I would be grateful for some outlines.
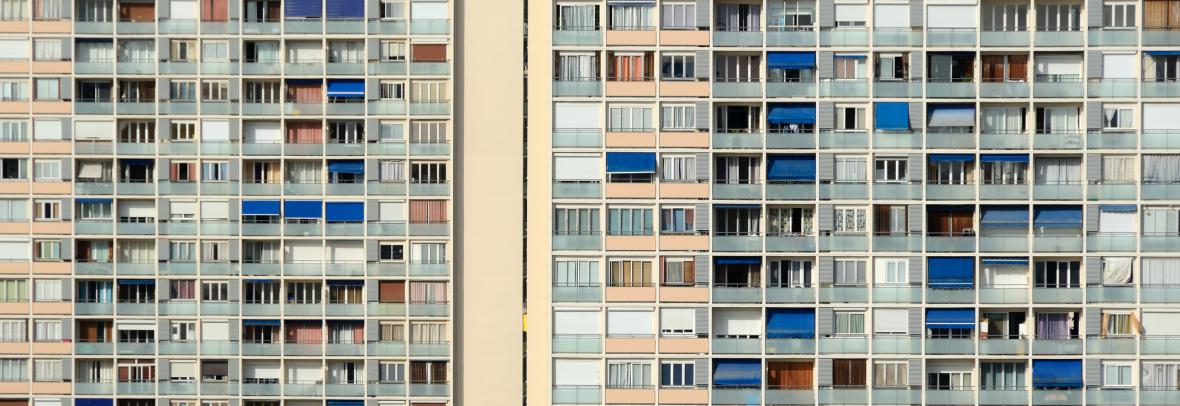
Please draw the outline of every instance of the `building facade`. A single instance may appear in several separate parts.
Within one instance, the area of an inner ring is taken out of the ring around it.
[[[1180,399],[1176,269],[1180,123],[1176,66],[1180,27],[1174,1],[813,0],[583,1],[535,2],[530,9],[529,214],[529,404],[903,405],[1165,405]]]
[[[465,125],[454,118],[467,107],[461,93],[491,90],[490,85],[462,83],[461,44],[520,37],[523,27],[461,31],[459,14],[488,12],[489,5],[447,0],[13,0],[0,9],[0,167],[0,402],[9,405],[144,406],[433,406],[462,404],[461,374],[481,371],[483,355],[457,337],[455,322],[471,306],[486,304],[478,295],[467,305],[460,297],[459,278],[460,239],[486,240],[488,236],[462,230],[459,173],[488,170],[479,160],[458,169],[462,136],[456,127],[494,123],[476,113]],[[519,155],[522,123],[513,119],[500,142]],[[503,377],[478,384],[509,384],[504,396],[519,400],[519,371]],[[509,326],[511,347],[501,353],[519,364],[519,326]],[[484,70],[521,77],[519,65]],[[509,304],[519,310],[519,289],[508,288]],[[468,353],[474,366],[462,368],[455,359]],[[506,105],[506,114],[520,116],[519,106]],[[480,337],[499,345],[494,331]],[[521,10],[524,3],[500,8]]]

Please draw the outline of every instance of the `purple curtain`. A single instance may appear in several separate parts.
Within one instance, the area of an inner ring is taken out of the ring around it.
[[[1053,313],[1047,314],[1043,313],[1036,316],[1037,322],[1036,328],[1037,330],[1036,339],[1069,339],[1068,315],[1061,313]]]

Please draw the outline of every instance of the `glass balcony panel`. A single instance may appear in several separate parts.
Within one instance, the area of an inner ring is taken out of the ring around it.
[[[975,353],[975,340],[967,338],[925,338],[925,353],[930,354],[946,355],[955,354],[969,355]]]
[[[868,344],[867,336],[834,336],[819,337],[818,341],[820,354],[867,354]]]
[[[975,45],[976,41],[976,32],[974,28],[966,28],[962,29],[954,28],[927,28],[927,46],[934,46],[963,47],[971,47]]]

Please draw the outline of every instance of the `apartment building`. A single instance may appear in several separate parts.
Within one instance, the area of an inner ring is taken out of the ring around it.
[[[1168,405],[1180,400],[1180,312],[1176,280],[1180,243],[1180,85],[1174,72],[1180,51],[1179,3],[1169,0],[563,0],[530,4],[528,310],[528,404],[546,405],[618,404],[705,405]]]
[[[486,316],[505,328],[481,332],[479,341],[461,340],[459,323],[480,305],[495,309],[497,295],[461,286],[512,277],[512,271],[462,272],[464,251],[492,261],[519,260],[519,251],[499,254],[476,243],[491,238],[486,230],[521,231],[519,215],[472,222],[482,228],[465,230],[459,219],[473,215],[458,196],[486,193],[465,187],[464,175],[485,188],[490,164],[466,149],[520,154],[522,123],[475,111],[495,91],[520,101],[520,65],[473,66],[459,63],[469,46],[477,57],[492,42],[520,39],[523,28],[465,24],[462,15],[522,10],[523,5],[439,0],[14,0],[0,5],[0,353],[0,403],[9,406],[457,406],[489,385],[507,386],[502,394],[484,395],[495,404],[519,400],[519,287],[500,290],[513,314]],[[464,375],[486,375],[498,356],[512,360],[502,376],[474,381]],[[468,146],[460,128],[504,127],[504,134],[482,134]],[[485,198],[482,208],[519,213],[519,197],[514,207]],[[521,117],[519,102],[500,108],[509,117]],[[495,162],[502,175],[520,178],[519,170]],[[487,75],[509,75],[500,82],[468,80]],[[523,50],[498,50],[519,60]],[[481,347],[508,347],[492,353]]]

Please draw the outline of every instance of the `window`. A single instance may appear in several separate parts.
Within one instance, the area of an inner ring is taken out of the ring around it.
[[[62,381],[62,359],[33,359],[33,380],[36,382],[58,382]]]
[[[937,372],[931,372],[927,374],[927,389],[938,390],[970,390],[973,385],[971,373],[964,371],[939,371]]]
[[[768,25],[770,29],[784,30],[788,30],[792,28],[811,28],[814,24],[814,2],[808,1],[793,0],[777,1],[768,2],[771,14],[768,18]],[[781,12],[781,15],[772,14],[776,12]]]
[[[229,88],[228,81],[224,80],[204,80],[202,83],[202,101],[228,101],[229,95]]]
[[[61,202],[57,200],[34,200],[34,221],[56,221],[61,220],[61,215],[60,208]]]
[[[909,259],[887,258],[877,258],[875,266],[875,278],[874,283],[884,285],[904,285],[908,284]]]
[[[715,80],[719,82],[758,82],[761,75],[761,71],[762,59],[760,55],[746,55],[742,54],[736,55],[717,54],[714,58],[714,70]]]
[[[19,382],[28,380],[27,373],[27,359],[22,359],[4,358],[0,360],[0,381],[5,382]]]
[[[695,385],[694,362],[662,362],[660,372],[660,383],[661,387],[691,387]]]
[[[1080,285],[1079,272],[1080,274],[1080,261],[1040,261],[1036,263],[1035,275],[1035,286],[1043,288],[1078,288]]]
[[[27,326],[25,320],[0,320],[0,342],[23,342],[27,341]]]
[[[697,28],[696,19],[696,7],[695,3],[663,2],[661,10],[662,28],[667,29],[693,29]]]
[[[862,207],[838,207],[834,209],[834,231],[837,233],[864,233],[866,230],[866,209]]]
[[[379,362],[378,367],[378,381],[382,383],[404,383],[405,379],[405,364],[398,362]]]
[[[690,80],[695,78],[695,54],[664,54],[661,58],[661,78],[665,80]]]
[[[668,182],[687,183],[696,181],[696,173],[695,156],[670,156],[666,155],[661,157],[661,181]]]
[[[209,302],[225,302],[229,300],[228,293],[228,281],[202,281],[201,285],[202,289],[202,301]]]
[[[857,259],[836,259],[834,262],[834,284],[838,286],[864,286],[866,282],[866,261]]]
[[[383,100],[405,100],[405,84],[401,82],[387,81],[384,80],[379,82],[379,97]]]
[[[1103,4],[1103,28],[1109,29],[1114,28],[1136,28],[1136,3],[1132,2],[1107,2]]]
[[[646,287],[652,285],[651,271],[652,265],[651,261],[641,260],[611,260],[609,263],[609,273],[608,286],[623,287]]]
[[[225,61],[229,60],[228,49],[228,41],[216,41],[206,40],[201,42],[201,59],[206,62]]]
[[[667,286],[688,286],[694,284],[694,261],[685,259],[665,259],[664,266],[663,279],[662,283]]]
[[[661,234],[690,234],[695,232],[694,221],[694,208],[661,208]]]
[[[757,184],[761,181],[760,157],[752,156],[721,156],[716,158],[716,165],[714,169],[715,183],[720,184]]]
[[[836,311],[834,314],[835,335],[861,335],[865,334],[864,325],[864,313],[851,311]]]
[[[908,388],[908,364],[905,362],[874,362],[874,388]]]
[[[34,341],[43,342],[57,342],[63,340],[61,329],[63,321],[61,320],[50,320],[40,319],[34,321],[33,337]]]
[[[908,159],[903,157],[900,158],[890,157],[888,158],[877,158],[875,162],[875,178],[878,183],[896,183],[908,181],[907,167],[908,163]]]
[[[565,259],[560,259],[555,261],[554,280],[554,286],[563,287],[594,287],[599,286],[599,262],[595,260]]]
[[[170,340],[174,342],[188,342],[196,339],[196,321],[178,321],[174,320],[169,322]]]
[[[1080,16],[1081,6],[1078,4],[1038,4],[1036,7],[1037,31],[1076,31],[1080,29]]]
[[[202,262],[224,262],[228,261],[228,242],[224,241],[203,241],[201,245],[201,258]],[[202,219],[205,221],[210,221],[206,219]]]
[[[903,80],[907,78],[906,69],[906,57],[902,54],[879,54],[877,57],[877,78],[884,81],[895,80]]]
[[[1107,107],[1103,106],[1103,130],[1128,130],[1132,129],[1133,122],[1133,109],[1129,107]]]
[[[1132,321],[1134,317],[1131,313],[1111,313],[1102,313],[1102,324],[1105,330],[1104,334],[1108,336],[1129,336],[1133,334]]]
[[[169,92],[170,100],[175,101],[196,101],[197,97],[197,85],[196,81],[190,80],[171,80],[169,83]]]
[[[65,10],[67,6],[63,0],[33,0],[33,18],[37,20],[59,20],[63,18]]]
[[[404,245],[400,243],[388,242],[381,242],[379,245],[379,262],[398,262],[404,260]]]
[[[596,235],[600,233],[599,216],[599,209],[595,208],[556,208],[554,221],[555,235]]]
[[[970,160],[931,160],[928,172],[928,183],[935,184],[946,185],[950,184],[957,185],[965,185],[971,177],[972,169],[974,163]]]
[[[1027,30],[1027,4],[1008,4],[1001,3],[997,4],[985,4],[981,6],[981,23],[983,31],[1006,31],[1010,32]]]
[[[1025,364],[1020,362],[983,362],[980,364],[981,378],[980,390],[1021,390],[1025,389]]]
[[[1103,377],[1103,387],[1122,388],[1130,388],[1133,384],[1133,362],[1111,362],[1102,362]]]
[[[0,279],[0,302],[24,302],[28,301],[28,281],[24,279]]]
[[[34,240],[33,248],[34,246],[34,260],[39,261],[58,261],[62,260],[61,251],[61,240]]]
[[[36,78],[34,80],[35,100],[42,101],[60,100],[60,96],[59,87],[61,80],[57,78]]]
[[[695,116],[695,105],[663,105],[661,108],[661,129],[665,131],[692,131],[696,129]]]
[[[196,40],[192,39],[171,39],[169,46],[169,60],[175,62],[195,62],[197,59],[197,55]]]
[[[623,236],[648,236],[653,235],[653,228],[652,210],[645,208],[608,208],[608,235]]]
[[[773,236],[809,236],[814,235],[814,209],[810,207],[771,207],[767,209],[768,223],[768,235]]]
[[[609,13],[608,20],[610,29],[615,30],[650,30],[654,28],[652,22],[653,5],[640,3],[636,4],[620,3],[609,4]]]
[[[608,361],[607,366],[607,388],[622,389],[643,389],[651,387],[651,364],[648,362],[632,362]]]
[[[608,131],[615,132],[647,132],[652,131],[652,108],[645,106],[612,106],[608,107]]]
[[[379,15],[382,20],[392,20],[405,19],[404,14],[405,4],[403,1],[393,0],[380,0],[379,7]]]
[[[848,106],[837,106],[835,112],[835,122],[836,130],[851,131],[862,131],[866,129],[866,115],[864,107]]]
[[[768,287],[783,288],[805,288],[811,286],[812,261],[806,260],[773,260],[768,263],[768,270],[769,278]]]
[[[1025,178],[1027,171],[1027,162],[1021,161],[983,161],[981,165],[983,175],[981,181],[984,184],[1007,185],[1020,185],[1026,182]]]

